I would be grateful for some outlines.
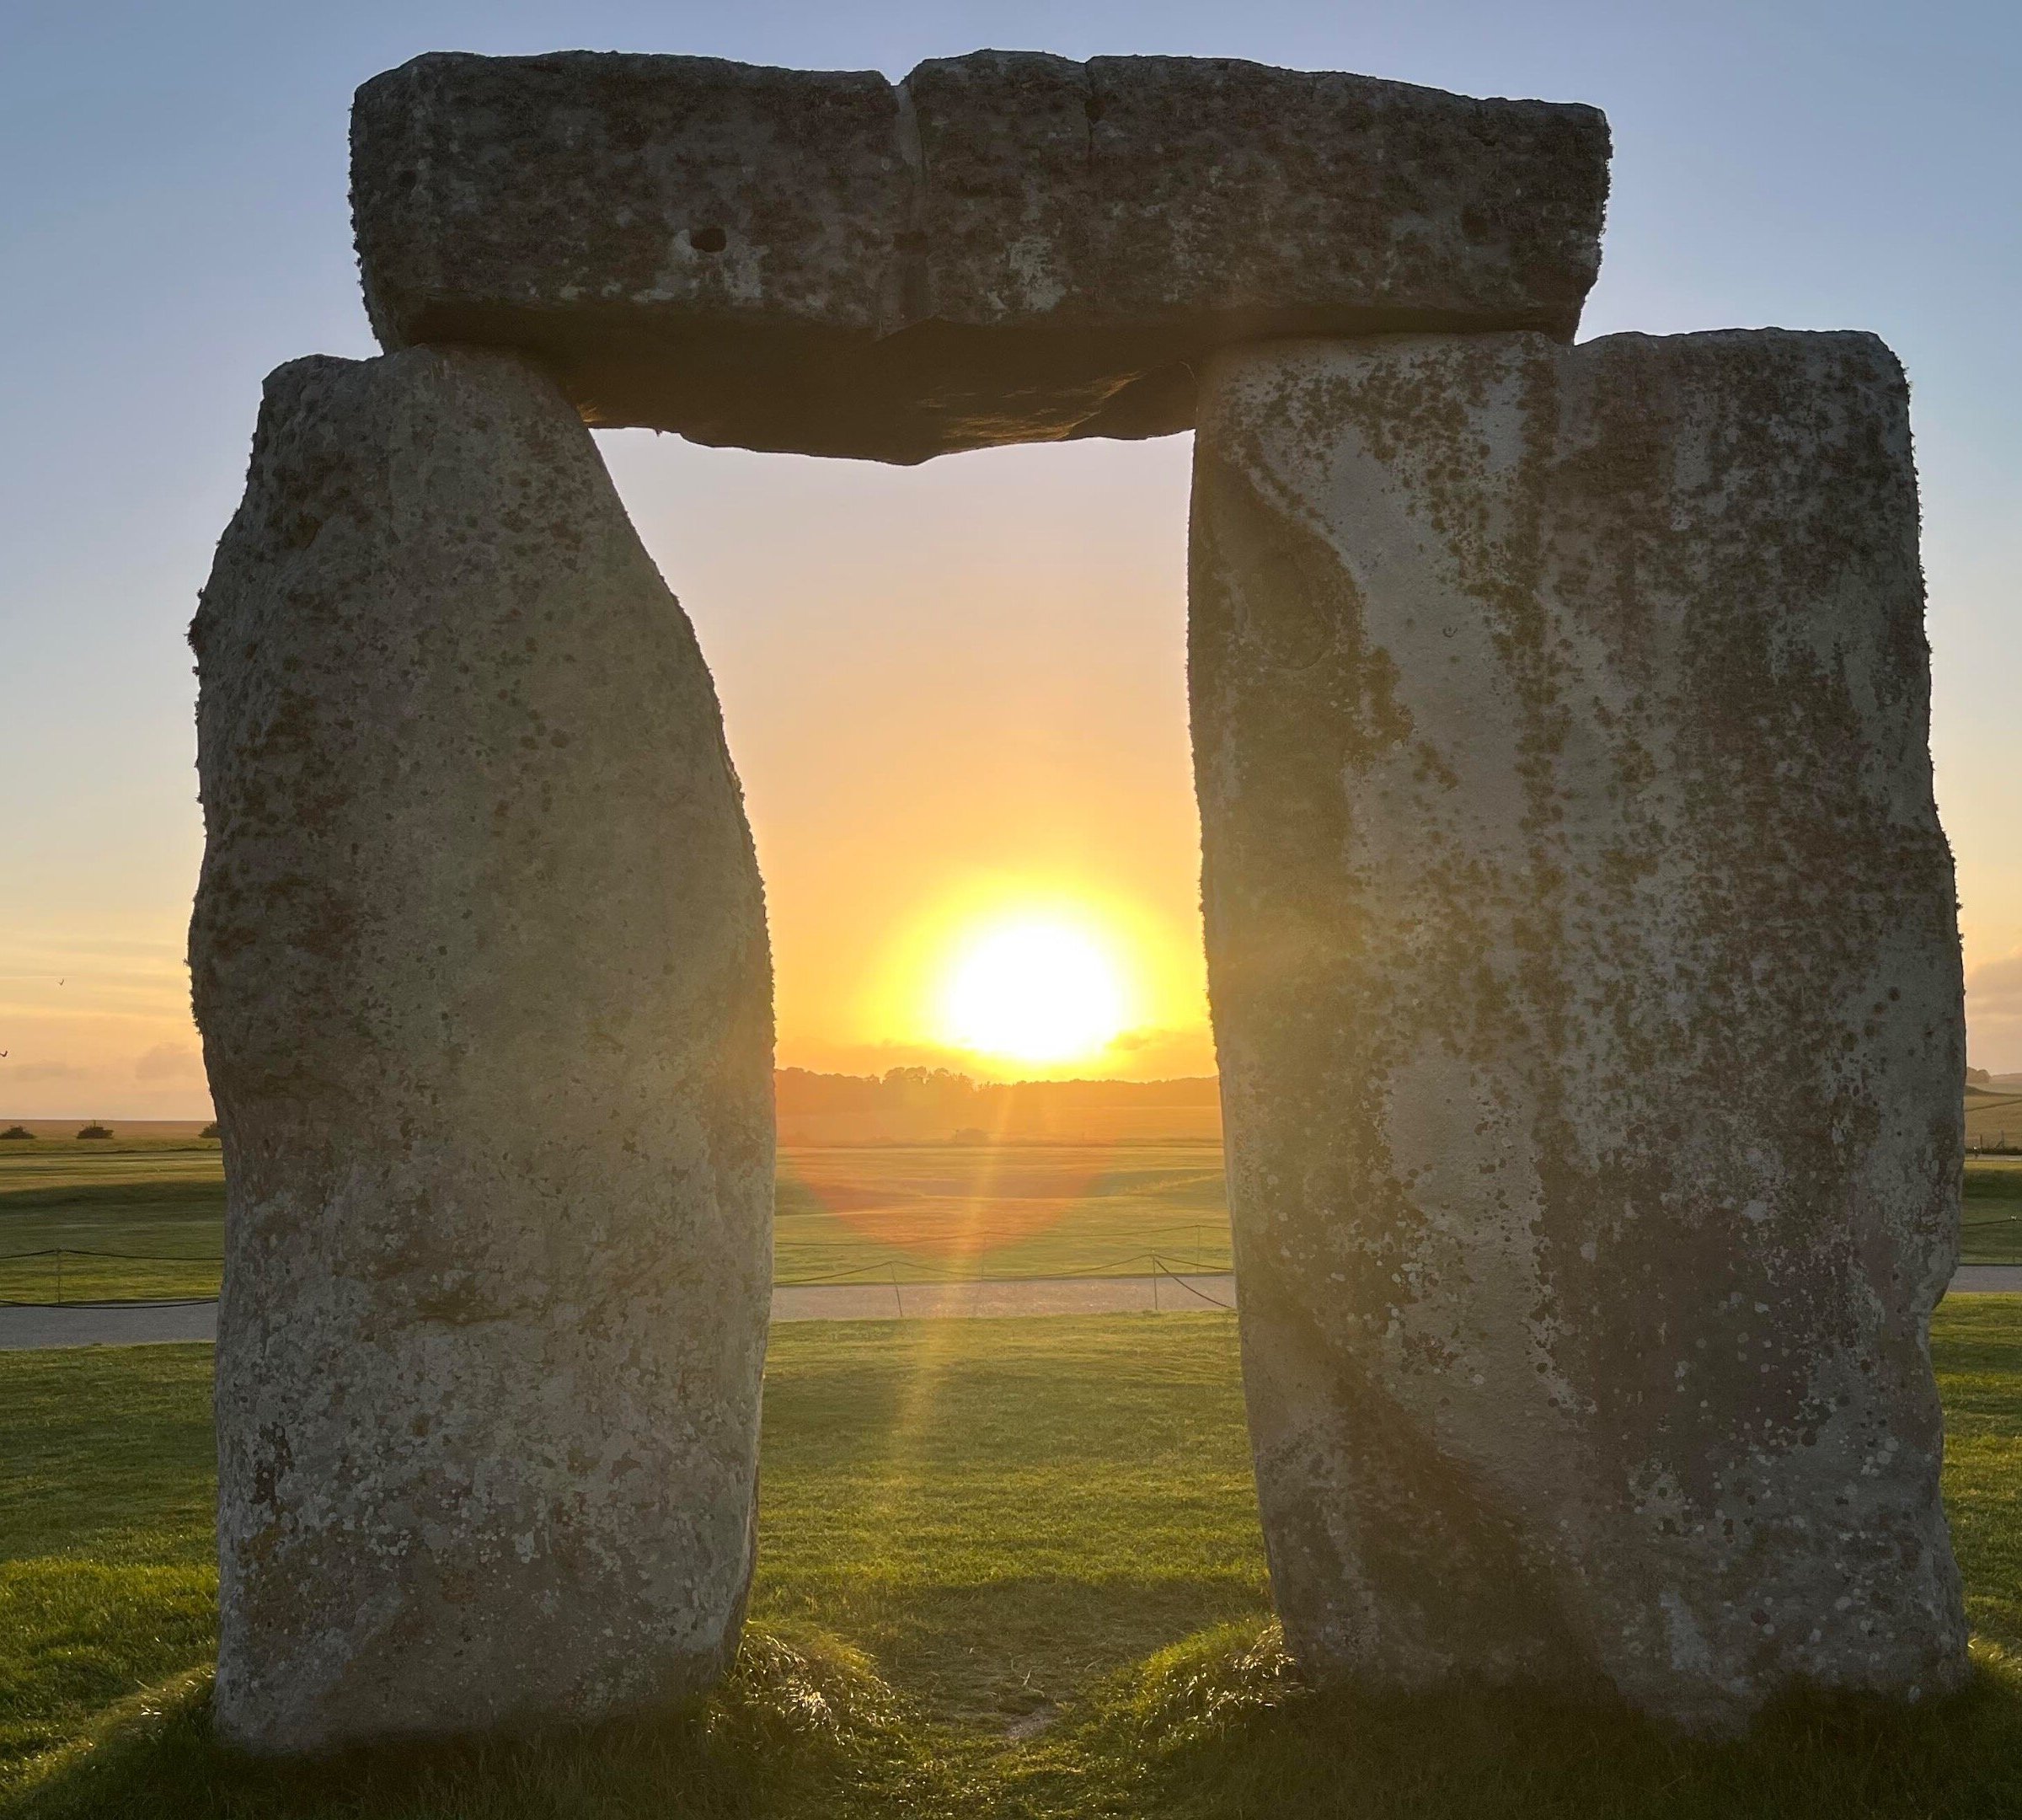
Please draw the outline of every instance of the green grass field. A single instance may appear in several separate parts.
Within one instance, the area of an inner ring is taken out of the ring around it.
[[[781,1283],[1150,1273],[1154,1256],[1170,1271],[1222,1271],[1231,1267],[1228,1222],[1218,1141],[1189,1139],[1158,1142],[789,1147],[781,1150],[775,1236],[775,1276]],[[217,1143],[188,1138],[88,1143],[67,1139],[0,1144],[0,1303],[204,1298],[217,1293],[222,1245],[222,1176]],[[1970,1262],[2022,1262],[2022,1158],[1969,1164],[1965,1205],[1965,1255]]]
[[[1219,1142],[1190,1140],[1152,1143],[905,1146],[783,1149],[775,1222],[775,1275],[783,1282],[897,1277],[903,1282],[953,1277],[1148,1273],[1154,1255],[1170,1269],[1222,1271],[1230,1268],[1230,1235]]]
[[[196,1138],[193,1128],[180,1136],[83,1142],[54,1137],[0,1143],[0,1301],[50,1302],[215,1295],[217,1287],[223,1203],[222,1157],[217,1142]],[[107,1253],[137,1254],[137,1259],[102,1255]]]
[[[203,1670],[213,1629],[207,1347],[0,1354],[0,1813],[8,1820],[562,1820],[576,1817],[1650,1817],[1650,1820],[1903,1820],[2022,1814],[2022,1298],[1973,1298],[1940,1310],[1937,1348],[1951,1428],[1945,1484],[1983,1672],[1966,1696],[1905,1714],[1856,1701],[1793,1704],[1743,1744],[1690,1743],[1623,1714],[1482,1689],[1404,1698],[1305,1693],[1276,1650],[1249,1469],[1232,1322],[1219,1315],[810,1325],[774,1331],[768,1373],[760,1566],[748,1645],[728,1686],[694,1712],[546,1740],[361,1753],[301,1769],[260,1766],[216,1751],[206,1735]]]
[[[1195,1139],[1159,1143],[789,1148],[781,1152],[775,1233],[775,1271],[780,1282],[1149,1273],[1154,1254],[1169,1269],[1221,1271],[1230,1267],[1229,1237],[1218,1143]],[[186,1138],[172,1142],[47,1140],[0,1145],[0,1301],[135,1299],[216,1293],[222,1246],[222,1174],[217,1144]]]
[[[1967,1164],[1962,1212],[1962,1254],[1968,1261],[1994,1263],[2022,1263],[2022,1158],[1984,1159]]]
[[[1969,1150],[1976,1146],[1993,1147],[1998,1145],[2022,1150],[2022,1093],[2003,1088],[1975,1089],[1966,1096],[1966,1131]]]

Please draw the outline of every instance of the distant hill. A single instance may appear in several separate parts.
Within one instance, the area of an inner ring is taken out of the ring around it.
[[[775,1076],[780,1143],[787,1144],[1189,1139],[1218,1142],[1222,1132],[1217,1082],[1212,1076],[1146,1083],[1109,1079],[987,1083],[944,1069],[903,1067],[878,1077],[821,1073],[798,1068],[780,1069]]]

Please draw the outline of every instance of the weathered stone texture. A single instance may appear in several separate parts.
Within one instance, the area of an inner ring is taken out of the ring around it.
[[[353,113],[353,198],[368,305],[384,345],[444,340],[511,345],[542,355],[591,421],[675,430],[698,441],[912,462],[951,449],[1085,435],[1155,436],[1189,426],[1198,362],[1220,345],[1269,335],[1522,327],[1570,336],[1597,270],[1608,158],[1606,120],[1586,106],[1467,98],[1358,76],[1285,71],[1228,59],[1060,57],[992,51],[925,63],[896,87],[878,74],[777,71],[703,58],[575,52],[522,58],[425,55],[364,85]]]
[[[195,1004],[223,1135],[229,1201],[217,1362],[222,1605],[217,1719],[225,1737],[259,1750],[315,1749],[361,1737],[591,1716],[687,1693],[714,1678],[735,1646],[751,1568],[760,1378],[768,1307],[772,1180],[770,974],[759,879],[711,683],[687,622],[634,534],[580,419],[552,381],[506,354],[419,350],[376,361],[301,360],[269,380],[244,504],[224,538],[191,634],[201,668],[200,758],[208,843],[190,942]]]
[[[1941,1433],[1926,1331],[1955,1258],[1963,1048],[1952,868],[1933,806],[1914,474],[1901,372],[1871,337],[1766,331],[1557,345],[1534,335],[1282,344],[1225,353],[1205,379],[1196,471],[1191,679],[1211,986],[1223,1086],[1251,1424],[1274,1584],[1292,1649],[1314,1670],[1411,1683],[1454,1672],[1612,1686],[1640,1706],[1703,1727],[1729,1726],[1796,1680],[1917,1696],[1960,1677],[1965,1630],[1938,1486]]]

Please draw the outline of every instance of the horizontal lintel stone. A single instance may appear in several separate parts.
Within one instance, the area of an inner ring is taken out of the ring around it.
[[[1283,70],[1226,58],[1058,56],[989,51],[924,63],[896,85],[879,73],[784,71],[701,57],[572,52],[526,57],[428,54],[365,84],[353,111],[353,203],[368,308],[385,347],[453,341],[512,347],[545,359],[590,422],[671,430],[701,442],[910,463],[958,449],[1089,435],[1148,436],[1190,428],[1199,363],[1224,344],[1282,335],[1524,329],[1570,339],[1597,269],[1609,148],[1605,118],[1586,105],[1474,99],[1356,75]]]

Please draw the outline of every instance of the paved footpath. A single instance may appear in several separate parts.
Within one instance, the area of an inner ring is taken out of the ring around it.
[[[1020,1280],[942,1284],[788,1285],[773,1290],[773,1320],[924,1319],[1193,1311],[1234,1307],[1234,1278],[1222,1274]],[[89,1307],[0,1307],[0,1350],[206,1341],[215,1338],[217,1304],[207,1303]],[[1961,1266],[1950,1287],[1954,1294],[2022,1293],[2022,1266]]]
[[[217,1303],[209,1301],[120,1306],[0,1307],[0,1350],[215,1340]]]

